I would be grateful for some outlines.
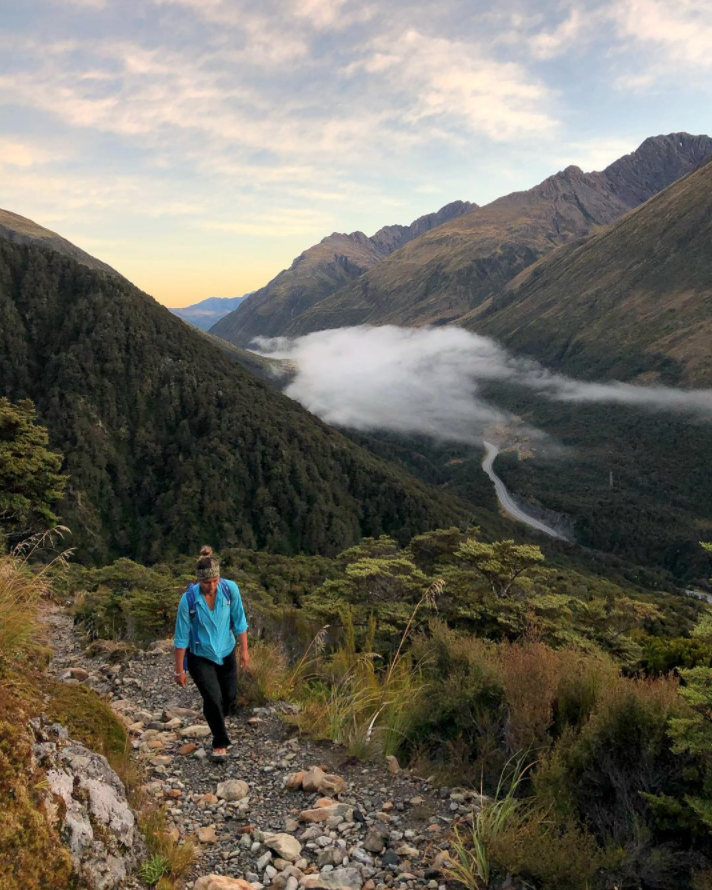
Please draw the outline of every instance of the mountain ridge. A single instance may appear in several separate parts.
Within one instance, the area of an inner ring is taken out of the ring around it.
[[[708,248],[712,238],[712,158],[695,171],[677,181],[602,231],[593,233],[578,244],[563,247],[546,256],[511,281],[501,293],[460,321],[467,328],[496,338],[515,351],[531,355],[551,367],[576,375],[692,386],[712,386],[712,356],[708,353],[712,335],[712,256]]]
[[[251,293],[236,297],[210,297],[185,307],[168,307],[170,312],[187,322],[202,330],[207,331],[218,321],[230,312],[236,310]]]
[[[354,279],[411,240],[476,207],[469,202],[454,201],[435,212],[420,217],[408,226],[394,225],[384,226],[370,237],[359,231],[348,234],[335,232],[301,253],[287,269],[282,271],[264,287],[252,294],[239,308],[239,316],[233,312],[216,323],[209,331],[236,345],[248,347],[256,336],[274,336],[296,315]]]
[[[16,243],[43,246],[69,257],[90,268],[105,271],[120,276],[120,274],[110,266],[94,257],[53,231],[48,229],[21,215],[0,208],[0,238]]]
[[[314,304],[309,310],[294,318],[278,334],[297,337],[315,330],[361,324],[385,324],[415,325],[453,323],[502,289],[513,278],[552,249],[589,234],[595,227],[608,225],[681,176],[690,172],[712,154],[712,138],[679,133],[647,138],[638,149],[614,162],[602,172],[585,173],[573,164],[526,191],[511,193],[446,223],[406,244],[353,282]]]

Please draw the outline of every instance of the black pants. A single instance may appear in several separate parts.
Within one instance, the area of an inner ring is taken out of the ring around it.
[[[225,657],[223,665],[219,665],[207,659],[188,652],[187,669],[200,692],[204,702],[203,712],[213,735],[213,748],[225,748],[230,744],[225,725],[225,717],[231,713],[237,696],[237,666],[234,648],[231,653]]]

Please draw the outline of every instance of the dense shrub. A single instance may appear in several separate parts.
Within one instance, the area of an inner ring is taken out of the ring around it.
[[[669,680],[643,681],[620,678],[602,688],[588,720],[577,730],[571,727],[565,730],[554,749],[544,756],[533,778],[537,796],[563,818],[578,818],[599,838],[623,847],[633,846],[643,825],[653,826],[656,819],[645,796],[663,793],[682,793],[685,762],[673,755],[668,730],[669,720],[681,709],[675,681]]]
[[[641,666],[646,673],[655,675],[666,674],[676,669],[683,668],[691,668],[699,666],[712,667],[712,646],[707,642],[699,639],[682,637],[646,637],[641,642]]]

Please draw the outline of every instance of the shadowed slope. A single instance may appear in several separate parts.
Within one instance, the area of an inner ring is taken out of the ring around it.
[[[255,336],[275,336],[281,334],[291,321],[319,301],[350,282],[411,240],[476,207],[468,202],[456,201],[431,214],[421,217],[409,226],[392,225],[384,227],[370,238],[360,231],[349,234],[334,233],[296,258],[289,269],[283,271],[263,288],[251,295],[239,309],[217,322],[211,329],[212,333],[240,346],[249,346]]]
[[[562,248],[522,274],[488,305],[462,322],[466,327],[498,338],[514,350],[530,354],[549,365],[588,378],[611,377],[630,380],[644,375],[645,381],[712,387],[712,175],[712,160],[603,231],[589,237],[580,246]]]
[[[513,193],[447,223],[409,243],[352,283],[297,317],[279,333],[295,336],[317,330],[365,323],[413,325],[453,322],[498,292],[522,270],[553,249],[588,234],[594,228],[612,222],[703,162],[712,152],[712,138],[675,133],[646,140],[637,151],[615,162],[603,172],[586,174],[572,165],[528,191]]]
[[[70,480],[66,502],[60,509],[84,555],[100,559],[119,554],[155,561],[173,552],[189,552],[205,539],[221,546],[239,544],[281,552],[336,553],[363,535],[390,533],[404,540],[416,532],[461,521],[466,513],[455,499],[426,486],[357,447],[295,403],[258,380],[199,333],[118,275],[90,269],[59,253],[0,240],[0,393],[14,399],[33,398],[54,445],[64,453]]]

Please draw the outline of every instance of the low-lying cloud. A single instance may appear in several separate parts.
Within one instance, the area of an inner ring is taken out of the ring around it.
[[[443,440],[468,442],[481,438],[492,423],[513,421],[512,416],[486,400],[479,390],[482,383],[497,381],[513,382],[554,400],[584,403],[608,403],[644,407],[654,410],[687,412],[712,421],[712,390],[685,391],[668,387],[630,385],[622,382],[588,383],[550,372],[534,361],[514,357],[493,340],[456,327],[414,328],[360,326],[317,332],[292,340],[283,338],[255,340],[260,351],[274,358],[287,359],[295,365],[295,376],[285,393],[330,424],[365,430],[388,430],[410,434],[419,433]]]

